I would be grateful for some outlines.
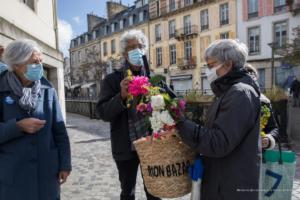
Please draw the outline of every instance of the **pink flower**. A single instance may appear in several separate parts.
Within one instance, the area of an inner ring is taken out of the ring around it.
[[[185,110],[186,102],[182,99],[181,98],[178,102],[179,109],[182,111],[184,111]]]
[[[147,109],[147,104],[141,103],[136,107],[136,108],[138,112],[142,113],[146,111]]]
[[[149,83],[149,79],[147,77],[143,76],[135,76],[131,82],[130,82],[128,87],[128,91],[133,97],[137,97],[141,95],[147,95],[149,91],[148,88],[148,87],[152,85]]]
[[[156,131],[153,135],[154,140],[155,139],[159,139],[160,138],[160,134],[157,132]]]

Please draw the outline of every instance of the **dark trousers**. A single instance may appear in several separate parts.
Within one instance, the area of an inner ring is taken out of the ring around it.
[[[135,200],[135,188],[137,175],[139,164],[140,162],[138,158],[134,158],[134,159],[123,161],[116,161],[117,168],[118,168],[120,184],[121,184],[121,189],[120,200]],[[145,186],[144,185],[144,189],[146,194],[147,200],[160,200],[162,199],[153,196],[149,193],[148,192]]]

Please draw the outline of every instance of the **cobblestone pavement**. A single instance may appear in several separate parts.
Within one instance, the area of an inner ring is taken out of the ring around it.
[[[78,115],[68,113],[67,118],[67,125],[69,125],[68,129],[71,143],[72,155],[73,171],[66,184],[62,188],[62,200],[119,200],[120,187],[118,177],[117,169],[111,155],[110,141],[109,136],[109,124],[98,120],[91,120],[88,118]],[[293,200],[300,200],[300,162],[298,164],[296,178],[294,185],[294,192]],[[136,200],[145,200],[145,193],[144,195],[142,180],[139,172],[136,191]],[[189,195],[185,196],[176,200],[189,200]],[[300,161],[300,153],[298,159]]]

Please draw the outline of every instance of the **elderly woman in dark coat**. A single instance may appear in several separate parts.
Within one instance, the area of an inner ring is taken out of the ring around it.
[[[65,182],[71,171],[70,146],[69,140],[59,104],[55,89],[43,76],[43,67],[41,57],[41,53],[34,41],[28,40],[19,40],[9,44],[5,50],[4,55],[4,62],[9,65],[9,70],[0,74],[0,172],[0,200],[60,200],[60,184]]]
[[[206,49],[205,57],[208,68],[206,74],[216,98],[212,105],[207,117],[207,123],[203,126],[195,123],[183,118],[177,125],[179,133],[183,140],[203,157],[204,169],[204,173],[201,185],[201,200],[258,200],[260,153],[259,141],[260,97],[259,87],[244,68],[248,53],[248,49],[244,44],[237,41],[228,39],[215,41]]]

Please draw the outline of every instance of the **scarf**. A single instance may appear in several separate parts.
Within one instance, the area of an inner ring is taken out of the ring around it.
[[[15,95],[19,98],[19,102],[18,103],[21,108],[26,111],[31,112],[35,110],[37,105],[37,101],[40,94],[41,88],[41,84],[40,80],[33,83],[32,87],[23,87],[23,86],[20,81],[17,77],[13,72],[7,72],[6,77],[8,84],[11,89]]]

